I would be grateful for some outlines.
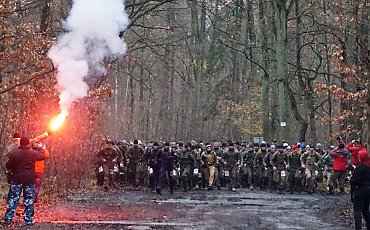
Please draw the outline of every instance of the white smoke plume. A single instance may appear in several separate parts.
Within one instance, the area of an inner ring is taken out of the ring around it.
[[[129,21],[128,16],[125,11],[123,0],[74,0],[72,8],[68,17],[62,26],[67,32],[58,38],[57,43],[52,46],[48,54],[57,69],[57,89],[60,94],[60,101],[61,113],[64,117],[68,115],[68,110],[73,101],[84,97],[87,95],[89,87],[84,81],[88,76],[101,75],[105,74],[106,70],[103,62],[108,59],[121,57],[127,51],[127,46],[119,36],[120,32],[125,30]]]

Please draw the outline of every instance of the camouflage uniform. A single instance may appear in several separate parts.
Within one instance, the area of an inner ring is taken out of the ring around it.
[[[128,174],[129,183],[134,186],[137,186],[143,182],[142,179],[143,164],[142,163],[144,159],[144,150],[140,147],[135,145],[129,149],[127,153],[128,163]]]
[[[285,188],[286,174],[287,157],[286,153],[279,150],[272,155],[270,162],[273,168],[273,180],[276,186],[277,184],[279,187],[280,192]]]
[[[126,143],[125,142],[121,142],[117,144],[120,151],[120,155],[117,161],[117,163],[119,166],[119,179],[118,179],[120,183],[126,183],[127,181],[127,166],[126,162],[127,162],[126,154],[128,150],[128,147]]]
[[[324,173],[324,178],[326,178],[326,188],[328,192],[330,190],[329,185],[330,180],[331,182],[331,178],[333,174],[333,160],[328,151],[323,157]]]
[[[100,186],[103,186],[104,182],[104,178],[106,174],[107,171],[108,173],[108,178],[109,184],[110,186],[114,186],[114,180],[115,182],[114,174],[114,170],[117,163],[116,159],[118,155],[118,153],[115,147],[111,146],[107,146],[98,152],[97,159],[97,163],[98,169],[97,167],[98,183],[96,183]]]
[[[113,162],[112,165],[113,170],[109,172],[113,175],[112,176],[113,180],[116,182],[120,182],[120,163],[125,159],[124,157],[124,153],[122,149],[117,145],[113,145],[112,147],[114,148],[117,154],[116,157]]]
[[[205,180],[207,184],[208,188],[210,188],[211,189],[213,187],[215,171],[215,165],[217,162],[217,157],[215,152],[211,150],[212,151],[210,151],[207,150],[202,153],[202,161],[204,165],[203,167],[203,171],[205,176]]]
[[[255,155],[253,163],[254,169],[256,173],[256,177],[255,185],[261,187],[259,188],[264,189],[264,182],[263,184],[264,178],[264,169],[263,160],[265,156],[268,153],[265,151],[259,150]]]
[[[242,155],[242,170],[241,168],[242,174],[242,184],[243,186],[243,182],[248,184],[248,187],[249,185],[252,190],[253,188],[253,183],[254,167],[253,162],[254,164],[254,159],[256,154],[253,150],[245,151]]]
[[[221,188],[223,185],[224,187],[224,163],[222,160],[222,156],[223,150],[220,148],[215,148],[214,150],[215,154],[216,152],[217,162],[215,166],[215,185],[219,188]]]
[[[317,187],[320,182],[320,185],[323,181],[324,175],[323,177],[324,169],[323,167],[319,167],[318,170],[318,175],[317,175],[315,187]],[[316,148],[315,149],[316,152],[319,153],[323,160],[323,157],[326,153],[322,148],[320,143],[318,143]]]
[[[33,222],[34,212],[34,203],[35,185],[33,184],[24,185],[26,184],[20,184],[12,182],[10,186],[10,190],[8,195],[7,206],[7,210],[5,214],[4,219],[10,222],[12,219],[15,213],[20,197],[21,192],[23,191],[24,201],[23,199],[24,211],[24,219],[25,223],[31,223]]]
[[[307,150],[307,151],[303,153],[300,159],[303,167],[305,168],[305,172],[306,180],[307,192],[312,193],[314,188],[315,178],[318,174],[318,169],[321,162],[321,158],[320,154],[313,150]]]
[[[183,185],[184,191],[186,191],[190,188],[192,188],[191,177],[192,179],[193,173],[193,167],[195,166],[196,160],[192,153],[188,150],[186,149],[179,154],[179,159],[180,171],[181,181]]]
[[[275,152],[268,151],[266,155],[264,156],[263,161],[264,169],[265,167],[263,178],[263,182],[262,182],[265,186],[267,183],[267,185],[270,190],[273,189],[274,189],[273,176],[273,168],[271,164],[271,159],[273,155]]]
[[[199,150],[195,148],[195,149],[192,150],[192,153],[195,159],[195,164],[193,172],[193,180],[192,180],[194,188],[196,189],[200,189],[199,188],[200,179],[202,178],[202,169],[201,154]]]
[[[223,153],[222,158],[225,163],[225,172],[227,169],[228,173],[229,171],[230,177],[229,189],[234,190],[236,187],[237,179],[238,165],[241,159],[240,154],[236,149],[232,150],[229,148]]]

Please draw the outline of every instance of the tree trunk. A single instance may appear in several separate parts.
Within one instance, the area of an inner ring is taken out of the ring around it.
[[[43,4],[41,13],[40,26],[40,30],[42,33],[46,33],[48,26],[49,26],[51,10],[50,6],[51,4],[51,0],[45,0]]]
[[[278,124],[279,132],[279,136],[280,140],[289,140],[289,132],[290,124],[288,121],[288,114],[287,95],[286,90],[288,86],[288,79],[287,70],[288,72],[287,63],[287,17],[286,0],[281,0],[277,1],[273,1],[275,17],[276,27],[276,56],[277,64],[278,86],[278,112],[279,126]],[[283,124],[285,123],[286,127]]]
[[[134,128],[133,124],[134,124],[135,101],[134,86],[134,80],[132,76],[129,76],[129,89],[130,95],[129,106],[130,110],[129,114],[128,131],[129,137],[131,137],[131,139],[137,138],[135,135]]]
[[[325,60],[327,60],[325,64],[326,69],[325,80],[328,85],[332,84],[332,81],[330,73],[331,73],[331,66],[329,61],[330,57],[329,52],[330,48],[330,44],[328,40],[328,34],[325,34],[325,36],[324,43],[326,52],[325,55]],[[331,91],[328,91],[327,97],[328,101],[328,114],[330,122],[329,121],[328,128],[328,133],[327,137],[331,137],[333,133],[333,124],[332,120],[333,116],[333,104]],[[323,1],[323,5],[324,9],[323,8],[325,15],[327,12],[327,6],[325,1]]]
[[[296,73],[298,77],[298,79],[301,84],[301,88],[303,88],[304,87],[302,83],[304,78],[301,60],[301,51],[302,43],[300,35],[302,26],[301,22],[299,6],[299,0],[294,0],[295,2],[295,13],[297,18],[296,21],[296,67]],[[308,125],[308,123],[306,119],[299,113],[299,109],[294,95],[290,88],[289,95],[289,96],[293,113],[293,115],[298,122],[299,122],[301,126],[300,131],[299,141],[306,141],[306,136]],[[308,103],[310,105],[310,109],[314,108],[314,107],[313,103],[312,105]]]
[[[264,0],[259,0],[259,17],[261,25],[260,27],[261,31],[261,39],[262,61],[262,66],[265,70],[262,74],[262,90],[261,97],[262,107],[261,105],[262,111],[262,124],[263,136],[266,141],[271,141],[270,112],[270,92],[269,94],[270,86],[270,78],[266,71],[270,69],[270,66],[268,54],[268,36],[267,34],[265,8]]]

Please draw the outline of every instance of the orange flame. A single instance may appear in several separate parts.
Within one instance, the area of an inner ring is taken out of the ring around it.
[[[50,124],[49,125],[50,130],[55,132],[56,131],[60,128],[65,120],[66,116],[64,113],[60,113],[58,116],[51,120]]]

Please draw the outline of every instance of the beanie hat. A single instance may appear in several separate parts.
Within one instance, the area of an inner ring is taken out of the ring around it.
[[[153,145],[154,146],[159,146],[159,143],[158,142],[154,142]]]
[[[170,146],[170,144],[167,140],[165,143],[164,141],[164,146]]]
[[[22,146],[26,146],[30,144],[29,138],[27,137],[22,137],[20,140],[20,145]]]
[[[359,156],[358,154],[359,160],[359,161],[369,167],[370,167],[370,161],[368,153],[366,149],[363,149],[359,151]]]
[[[22,138],[23,137],[22,133],[19,132],[15,132],[13,136],[13,138]]]

